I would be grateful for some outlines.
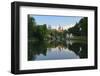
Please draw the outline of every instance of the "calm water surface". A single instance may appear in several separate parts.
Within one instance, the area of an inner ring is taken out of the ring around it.
[[[66,40],[61,42],[53,41],[28,41],[28,59],[29,61],[40,60],[51,60],[66,59],[76,59],[87,58],[88,57],[87,44],[85,41],[80,41],[70,40]]]

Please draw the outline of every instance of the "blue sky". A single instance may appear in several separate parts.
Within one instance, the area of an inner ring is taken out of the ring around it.
[[[43,24],[47,24],[49,26],[56,26],[60,25],[61,26],[66,26],[64,25],[68,26],[72,24],[76,24],[77,21],[78,23],[80,19],[84,17],[78,16],[54,16],[40,15],[32,15],[32,17],[34,17],[37,24],[42,25]]]

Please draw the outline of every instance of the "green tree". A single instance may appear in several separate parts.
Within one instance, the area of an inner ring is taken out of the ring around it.
[[[88,20],[87,17],[83,17],[79,22],[75,24],[75,26],[68,29],[69,33],[71,33],[75,36],[82,36],[80,35],[84,36],[87,36],[88,22],[87,24]]]
[[[87,31],[88,27],[88,22],[87,24],[88,20],[87,17],[83,17],[85,18],[81,19],[79,23],[80,23],[80,28],[82,28],[81,32],[83,36],[87,36],[87,33],[88,29]]]
[[[29,39],[33,37],[33,33],[35,32],[36,23],[34,18],[29,15],[28,16],[28,37]]]
[[[37,25],[36,28],[35,37],[39,40],[45,40],[47,36],[47,29],[46,24],[42,24],[44,25]]]

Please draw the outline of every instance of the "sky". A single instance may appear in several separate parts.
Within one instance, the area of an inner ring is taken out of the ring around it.
[[[44,15],[32,15],[32,17],[34,17],[36,22],[38,25],[47,24],[48,27],[51,26],[51,28],[58,28],[58,26],[60,26],[66,28],[66,29],[75,25],[77,21],[78,23],[80,19],[84,17],[78,16],[52,16],[48,15],[50,16]]]

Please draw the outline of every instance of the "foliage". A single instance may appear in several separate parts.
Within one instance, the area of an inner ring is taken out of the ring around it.
[[[35,32],[35,28],[36,24],[35,20],[32,16],[31,18],[29,14],[28,16],[28,38],[32,38],[33,36],[33,32]]]
[[[87,17],[82,18],[79,22],[80,23],[76,23],[74,27],[68,29],[69,33],[71,33],[76,36],[87,36],[87,28],[88,26],[87,21]]]
[[[45,24],[41,25],[37,25],[33,16],[32,18],[29,14],[28,17],[28,37],[29,39],[42,40],[54,40],[58,41],[65,40],[66,39],[66,35],[68,34],[72,34],[72,35],[77,37],[78,36],[83,36],[87,37],[87,28],[88,26],[87,19],[88,21],[87,17],[83,17],[79,22],[75,24],[75,26],[68,29],[69,30],[64,30],[61,32],[60,32],[55,29],[51,29],[51,28],[50,26],[47,30],[47,25]]]
[[[46,24],[40,25],[36,25],[35,19],[32,17],[31,18],[29,14],[28,16],[28,38],[30,39],[34,38],[40,40],[44,40],[46,37],[47,33],[47,29]]]

